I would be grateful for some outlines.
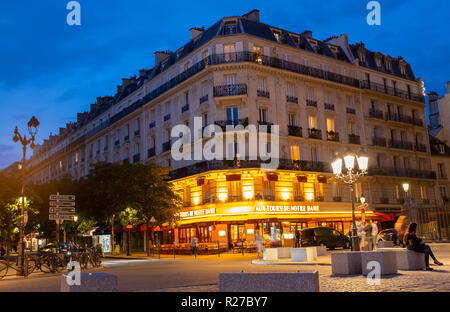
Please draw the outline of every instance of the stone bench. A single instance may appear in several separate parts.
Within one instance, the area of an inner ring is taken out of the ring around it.
[[[62,275],[60,282],[60,291],[63,292],[116,292],[118,283],[117,276],[112,274],[104,273],[80,273],[80,285],[75,285],[76,279],[75,277],[71,282],[70,280],[70,275]],[[69,283],[72,284],[74,285],[69,285]]]
[[[362,260],[361,255],[362,251],[347,251],[345,252],[332,252],[331,255],[332,273],[335,275],[345,275],[362,274],[362,267],[361,262]]]
[[[319,292],[319,275],[317,270],[311,273],[299,272],[284,272],[244,273],[219,273],[219,291],[222,292]]]
[[[277,247],[279,248],[274,248],[277,249],[278,259],[287,258],[291,258],[291,249],[294,249],[290,247]]]
[[[265,248],[263,251],[263,260],[268,261],[274,260],[278,260],[278,253],[277,248]]]
[[[394,250],[396,253],[397,268],[400,270],[424,270],[426,266],[425,263],[425,257],[424,253],[420,253],[404,248],[398,248],[394,249],[390,248],[386,248],[378,250],[382,251],[390,251]]]
[[[317,248],[315,247],[308,247],[304,248],[291,248],[291,261],[295,262],[297,261],[301,262],[308,261],[317,261]]]
[[[388,248],[392,247],[391,248],[395,247],[395,245],[393,241],[380,241],[377,243],[377,247],[380,248]]]
[[[327,256],[328,254],[326,247],[327,246],[322,245],[314,247],[315,249],[316,247],[317,255],[318,256]]]
[[[380,265],[380,275],[391,275],[397,273],[397,256],[395,250],[384,250],[382,251],[367,251],[361,252],[361,256],[362,274],[366,275],[374,270],[373,266],[369,263],[376,260]]]

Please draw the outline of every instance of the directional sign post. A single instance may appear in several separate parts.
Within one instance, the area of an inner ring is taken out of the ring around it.
[[[59,236],[60,228],[59,230],[60,224],[64,221],[75,221],[75,199],[76,199],[75,195],[60,195],[59,192],[55,195],[50,195],[49,198],[50,199],[49,206],[49,220],[53,220],[56,221],[57,228],[56,232],[57,236],[57,240],[59,243]]]

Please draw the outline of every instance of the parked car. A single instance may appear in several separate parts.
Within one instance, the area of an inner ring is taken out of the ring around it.
[[[377,243],[381,241],[393,241],[395,245],[399,245],[401,242],[399,241],[399,237],[398,233],[395,229],[391,228],[389,229],[385,229],[379,232],[377,236]]]
[[[350,248],[350,241],[348,237],[343,234],[332,228],[326,227],[317,227],[315,228],[311,228],[305,229],[301,231],[301,246],[303,247],[324,245],[330,249],[334,249],[342,246],[345,250]]]

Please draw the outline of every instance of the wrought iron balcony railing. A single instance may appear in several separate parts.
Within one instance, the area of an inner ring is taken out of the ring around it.
[[[298,97],[290,96],[287,95],[286,97],[286,101],[292,103],[298,104]]]
[[[398,88],[388,87],[384,85],[372,82],[370,82],[366,80],[361,80],[360,83],[361,88],[369,89],[372,90],[399,97],[416,101],[424,102],[424,96],[420,94],[397,89]]]
[[[386,147],[386,139],[384,138],[376,137],[372,137],[372,145],[375,146],[379,146]]]
[[[324,106],[325,110],[329,110],[333,111],[335,110],[335,106],[334,104],[324,103]]]
[[[214,86],[214,97],[222,97],[229,96],[246,95],[247,93],[247,84],[243,83],[244,84],[232,84],[228,85]]]
[[[339,142],[339,133],[337,132],[331,131],[327,131],[327,139],[328,141],[332,141]]]
[[[320,129],[310,128],[308,128],[308,134],[309,138],[316,139],[320,139],[321,141],[322,137],[322,134]]]
[[[356,114],[356,110],[353,108],[347,107],[346,110],[347,114]]]
[[[420,144],[415,144],[415,151],[423,152],[427,152],[426,145],[424,144],[422,144],[418,143]]]
[[[199,104],[201,104],[208,101],[208,94],[207,94],[203,96],[199,99]]]
[[[187,112],[189,109],[189,104],[187,104],[181,107],[181,113]]]
[[[242,125],[243,127],[247,127],[248,125],[248,116],[247,118],[230,120],[215,121],[214,123],[222,128],[223,131],[225,131],[227,125],[234,126]]]
[[[147,154],[147,158],[148,158],[152,157],[156,155],[154,146],[153,148],[148,149]]]
[[[270,94],[269,91],[262,90],[258,89],[257,92],[257,96],[259,97],[270,98]]]
[[[380,119],[383,119],[383,112],[378,110],[370,109],[369,112],[369,117]]]
[[[309,106],[313,107],[317,107],[317,101],[308,99],[306,101],[306,105]]]
[[[202,161],[189,166],[176,169],[170,172],[171,179],[177,179],[192,175],[214,170],[220,170],[237,169],[241,168],[245,169],[250,168],[261,168],[262,163],[268,163],[271,161],[253,160],[213,160],[209,161]],[[312,172],[332,172],[328,163],[324,162],[308,161],[302,160],[294,161],[290,159],[278,159],[279,164],[278,169],[283,170],[305,171]]]
[[[288,125],[288,132],[289,136],[303,137],[302,136],[302,127],[295,126],[291,125]]]
[[[166,114],[163,118],[164,122],[168,121],[169,119],[170,121],[171,116],[170,112],[169,114]]]
[[[360,136],[355,134],[350,134],[348,135],[349,141],[349,143],[352,144],[356,144],[360,145],[361,144],[360,141]]]
[[[370,175],[395,176],[400,177],[418,178],[431,179],[436,179],[436,172],[428,170],[405,169],[405,168],[384,167],[378,168],[374,167],[370,167],[368,171],[369,176]]]
[[[140,154],[135,154],[133,157],[133,163],[138,163],[140,160]]]
[[[389,139],[389,147],[391,148],[395,148],[409,150],[413,150],[413,145],[411,142],[401,141],[397,140]]]
[[[135,138],[136,137],[140,137],[140,130],[136,130],[134,133]]]
[[[156,126],[156,122],[154,121],[149,124],[149,129],[151,129],[155,127]]]
[[[171,148],[171,144],[170,140],[168,141],[163,143],[162,146],[162,152],[165,152],[170,150]]]

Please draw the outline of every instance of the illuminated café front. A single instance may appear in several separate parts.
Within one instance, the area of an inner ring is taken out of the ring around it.
[[[321,226],[332,227],[344,234],[348,231],[352,218],[349,187],[333,180],[330,174],[307,172],[288,170],[264,171],[259,168],[237,169],[228,170],[212,170],[174,180],[174,186],[183,196],[185,206],[182,210],[175,234],[175,243],[190,243],[192,237],[196,235],[200,243],[220,243],[220,247],[240,246],[242,240],[249,244],[254,243],[256,230],[264,237],[266,245],[279,246],[293,246],[295,230]],[[371,210],[370,205],[366,209],[364,217],[381,221],[386,217]],[[336,192],[335,188],[342,189],[341,197],[333,196]],[[357,217],[362,217],[361,210],[356,208]],[[355,203],[356,207],[361,203]]]

